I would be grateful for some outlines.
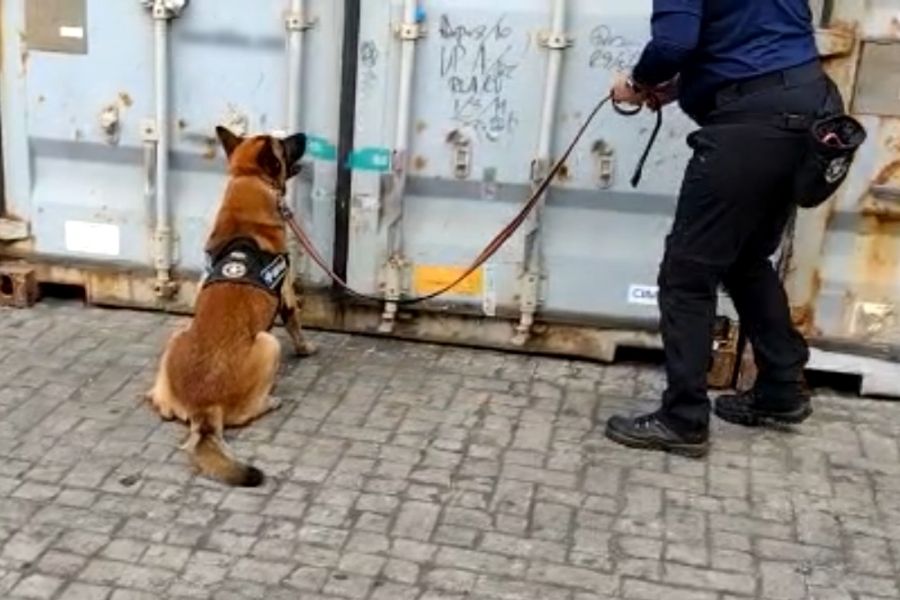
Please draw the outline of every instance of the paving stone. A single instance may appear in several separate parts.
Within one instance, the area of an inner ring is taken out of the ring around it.
[[[629,365],[603,365],[314,332],[321,354],[297,362],[286,355],[277,392],[287,403],[282,411],[226,434],[236,454],[258,463],[271,477],[260,489],[233,489],[195,475],[179,446],[186,432],[183,425],[164,422],[136,398],[152,384],[161,346],[181,318],[143,312],[109,311],[60,302],[46,302],[24,311],[0,311],[0,597],[61,600],[230,599],[303,600],[745,600],[879,600],[897,597],[900,568],[900,405],[818,393],[816,416],[792,433],[740,430],[714,421],[714,449],[705,461],[631,451],[607,443],[600,433],[605,416],[651,407],[665,385],[661,369]]]

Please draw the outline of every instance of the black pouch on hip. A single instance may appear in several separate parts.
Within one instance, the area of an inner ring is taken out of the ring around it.
[[[867,135],[862,125],[854,118],[845,114],[839,114],[816,120],[812,125],[807,136],[808,146],[806,156],[800,164],[796,173],[794,183],[794,199],[801,208],[814,208],[822,204],[834,194],[846,178],[855,156],[856,152],[866,139]]]

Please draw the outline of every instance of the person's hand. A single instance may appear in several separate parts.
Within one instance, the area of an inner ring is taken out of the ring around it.
[[[670,81],[660,85],[653,89],[652,93],[648,94],[645,103],[650,109],[656,111],[673,102],[678,98],[679,90],[679,79],[677,76]]]
[[[637,90],[631,83],[627,75],[621,73],[616,76],[611,89],[611,93],[613,101],[619,104],[628,104],[634,106],[640,106],[644,104],[647,99],[646,94]]]

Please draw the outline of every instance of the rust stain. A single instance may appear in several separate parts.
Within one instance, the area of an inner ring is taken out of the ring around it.
[[[880,201],[873,198],[867,198],[864,202],[860,210],[860,214],[864,217],[871,218],[882,224],[894,222],[900,222],[900,207],[896,203]]]
[[[863,216],[860,231],[860,236],[858,256],[861,262],[860,278],[864,283],[868,282],[877,285],[891,285],[896,281],[900,264],[900,221],[883,220],[876,216]]]
[[[560,181],[566,181],[570,179],[571,175],[569,167],[567,164],[562,164],[557,173],[556,179]]]
[[[427,166],[427,159],[423,156],[419,155],[414,158],[413,163],[413,169],[417,171],[423,171]]]
[[[861,199],[860,215],[873,219],[877,223],[883,224],[900,222],[900,206],[893,202],[879,200],[867,194]],[[873,185],[887,185],[891,186],[900,185],[900,160],[895,160],[884,167],[873,179]],[[894,141],[889,137],[888,144]],[[867,230],[871,231],[871,227],[867,225]]]
[[[900,182],[900,160],[895,160],[883,168],[874,179],[875,184],[883,185],[895,181]]]
[[[118,93],[118,96],[120,101],[123,106],[127,108],[133,106],[133,99],[127,92],[123,91]]]

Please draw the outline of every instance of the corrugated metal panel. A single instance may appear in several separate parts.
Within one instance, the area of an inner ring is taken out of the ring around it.
[[[148,177],[143,148],[143,122],[154,116],[154,47],[152,14],[137,0],[87,3],[85,36],[90,39],[89,52],[83,56],[39,51],[26,39],[25,0],[3,2],[3,118],[8,211],[30,223],[34,253],[143,266],[152,265],[155,212],[143,195]],[[285,129],[287,56],[285,16],[291,2],[275,0],[254,3],[252,10],[241,0],[190,3],[181,16],[172,20],[169,82],[173,118],[168,124],[172,138],[170,193],[178,269],[198,271],[203,265],[202,243],[224,185],[224,160],[214,141],[214,126],[223,123],[254,133]],[[308,17],[316,21],[306,36],[301,108],[305,130],[318,140],[319,155],[301,193],[303,213],[312,220],[321,245],[329,247],[333,228],[334,155],[338,124],[341,5],[327,0],[308,0]],[[55,23],[53,15],[45,13],[44,18]]]

